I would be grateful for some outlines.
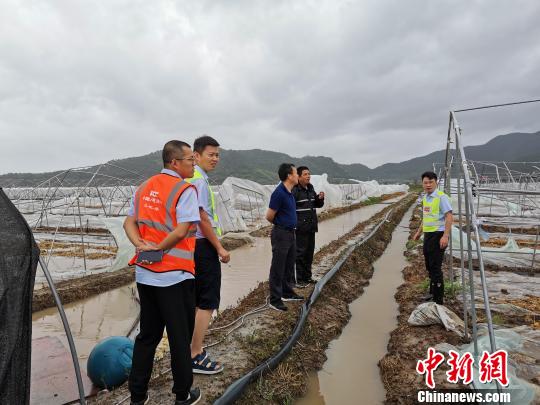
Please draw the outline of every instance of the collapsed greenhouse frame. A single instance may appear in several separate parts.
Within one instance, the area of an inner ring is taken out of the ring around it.
[[[103,218],[117,218],[125,215],[135,188],[134,184],[140,183],[143,179],[138,173],[110,163],[106,163],[95,167],[82,167],[65,170],[41,182],[36,187],[13,187],[5,189],[14,204],[27,220],[34,234],[43,236],[40,240],[40,246],[46,265],[50,266],[51,258],[57,254],[65,260],[71,259],[73,268],[77,260],[84,275],[93,270],[87,262],[92,259],[105,261],[97,268],[106,271],[114,264],[118,246],[117,239],[106,225],[101,223]]]
[[[449,274],[453,289],[454,275],[454,250],[458,251],[461,275],[463,314],[465,330],[465,339],[469,338],[468,318],[470,314],[475,361],[479,358],[478,337],[478,324],[475,299],[474,272],[475,266],[479,273],[490,347],[492,353],[498,351],[488,290],[489,281],[486,276],[485,255],[507,253],[502,250],[484,249],[481,245],[482,225],[498,226],[509,230],[511,236],[512,228],[523,227],[536,228],[536,232],[529,271],[534,274],[537,253],[538,237],[540,230],[540,191],[539,187],[540,165],[536,162],[488,162],[467,160],[462,137],[462,130],[455,114],[460,112],[540,101],[533,100],[525,102],[513,103],[462,110],[450,111],[446,148],[445,161],[439,171],[442,186],[449,197],[457,194],[457,214],[459,230],[459,243],[452,242],[453,238],[449,238],[448,261]],[[492,212],[494,200],[508,207],[519,208],[505,215],[497,215]],[[482,214],[480,208],[480,201],[488,201],[489,212]],[[502,389],[497,381],[497,390]],[[437,167],[434,163],[434,170],[437,174]],[[476,256],[476,263],[473,263],[473,256]],[[522,252],[512,252],[517,255]],[[466,275],[468,279],[468,293]]]

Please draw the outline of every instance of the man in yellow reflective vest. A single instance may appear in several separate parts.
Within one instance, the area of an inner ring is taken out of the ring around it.
[[[453,220],[452,213],[452,209],[449,197],[444,192],[437,190],[437,175],[433,172],[428,171],[422,174],[422,183],[425,194],[422,200],[422,225],[413,237],[414,240],[418,240],[423,231],[424,236],[423,251],[426,269],[428,272],[430,280],[430,294],[427,298],[432,299],[438,304],[443,305],[444,287],[444,281],[442,269],[442,264],[445,250],[448,245],[448,240],[451,234],[451,228]]]
[[[222,233],[221,227],[217,213],[215,196],[210,186],[207,174],[215,169],[219,161],[220,156],[219,149],[219,143],[212,137],[206,135],[198,138],[194,141],[194,154],[196,161],[194,176],[187,180],[197,188],[199,211],[201,220],[197,227],[195,251],[195,265],[196,309],[195,324],[191,346],[192,369],[194,373],[203,374],[213,374],[220,373],[224,368],[219,362],[213,361],[203,347],[203,342],[213,311],[219,309],[221,281],[221,267],[220,262],[227,263],[230,259],[230,254],[222,245],[219,239]]]

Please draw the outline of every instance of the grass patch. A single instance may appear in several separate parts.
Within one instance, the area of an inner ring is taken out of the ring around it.
[[[495,313],[496,314],[492,314],[492,323],[498,325],[502,325],[505,323],[505,319],[504,318],[501,314]]]
[[[457,282],[451,282],[448,280],[446,280],[444,286],[444,295],[449,298],[454,298],[458,292],[460,292],[462,288],[461,283]],[[428,292],[430,287],[430,278],[425,278],[422,282],[418,283],[417,286],[419,290]]]
[[[448,281],[445,281],[444,289],[444,293],[446,297],[453,298],[462,290],[462,286],[460,282],[451,282],[447,280]]]
[[[381,197],[370,197],[361,204],[366,206],[375,204],[379,203],[383,201]]]
[[[423,243],[422,240],[415,240],[409,239],[406,244],[406,248],[407,250],[411,250],[415,249],[415,248]]]
[[[422,291],[429,291],[430,285],[430,280],[429,278],[425,278],[422,282],[418,284],[418,288]]]

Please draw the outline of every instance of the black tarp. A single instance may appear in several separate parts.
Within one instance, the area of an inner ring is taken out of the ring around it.
[[[28,404],[30,397],[32,309],[32,300],[35,276],[39,255],[39,250],[28,224],[0,187],[0,404]]]

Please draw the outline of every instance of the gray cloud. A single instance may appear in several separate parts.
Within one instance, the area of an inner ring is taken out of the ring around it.
[[[11,1],[4,5],[0,20],[0,173],[49,170],[86,165],[157,151],[168,138],[191,140],[203,132],[217,137],[225,148],[265,148],[299,156],[307,154],[330,156],[342,163],[358,162],[373,166],[391,161],[400,161],[444,147],[449,109],[540,97],[539,3],[535,1],[340,1],[278,1],[194,2],[113,0],[100,4],[80,1],[36,2]],[[539,131],[538,105],[459,115],[469,144],[478,144],[506,131]]]

